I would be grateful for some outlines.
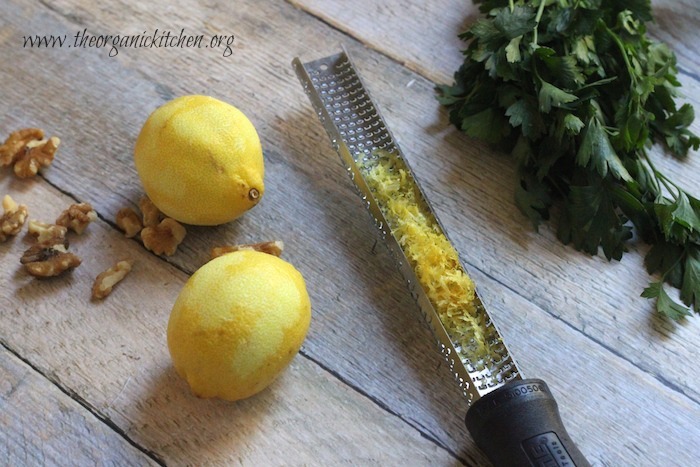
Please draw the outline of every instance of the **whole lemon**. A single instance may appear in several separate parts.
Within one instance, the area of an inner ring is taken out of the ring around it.
[[[227,400],[237,400],[249,397],[266,388],[297,354],[304,340],[310,323],[311,313],[310,301],[302,274],[289,263],[273,255],[256,251],[236,251],[211,260],[195,272],[182,289],[171,312],[167,330],[168,347],[176,370],[188,383],[195,395],[205,398],[216,397]]]
[[[146,194],[164,214],[184,223],[199,225],[217,225],[232,221],[257,204],[264,192],[264,164],[261,143],[255,128],[248,118],[234,106],[211,97],[199,95],[189,95],[176,98],[157,108],[146,120],[136,141],[134,152],[135,165]]]

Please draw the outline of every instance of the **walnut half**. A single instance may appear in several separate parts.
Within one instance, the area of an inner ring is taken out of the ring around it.
[[[140,216],[132,209],[128,207],[119,210],[116,215],[116,223],[119,228],[124,231],[127,238],[131,238],[136,236],[141,231],[143,227]]]
[[[158,225],[145,227],[141,232],[141,236],[144,246],[148,249],[159,255],[164,254],[170,256],[174,254],[178,246],[186,236],[186,228],[172,218],[165,218]]]
[[[27,145],[33,141],[42,140],[44,137],[44,133],[41,129],[35,128],[27,128],[12,132],[0,147],[0,166],[9,166],[15,163],[15,162],[26,149]]]
[[[92,300],[101,300],[108,296],[112,291],[114,286],[122,280],[132,269],[133,265],[133,261],[129,260],[121,260],[113,266],[99,274],[95,280],[92,289]]]
[[[56,225],[64,226],[78,234],[82,234],[89,224],[91,222],[97,219],[97,214],[89,203],[80,203],[78,204],[73,204],[60,215],[56,221]]]
[[[81,262],[80,258],[73,254],[67,251],[67,243],[64,239],[64,242],[53,245],[36,244],[25,251],[20,261],[31,275],[42,278],[57,276],[65,271],[79,266]]]
[[[32,141],[27,144],[24,151],[17,157],[14,167],[15,175],[21,178],[27,178],[35,176],[42,167],[47,167],[51,164],[61,140],[57,137],[52,137],[47,140]]]
[[[24,205],[18,205],[9,195],[5,195],[2,201],[2,206],[5,214],[0,219],[0,242],[4,242],[11,236],[17,235],[21,230],[26,220],[28,213],[27,207]]]
[[[49,224],[34,220],[30,220],[28,226],[28,231],[30,235],[34,236],[39,244],[48,245],[52,245],[60,243],[65,240],[67,232],[67,227],[54,224]]]
[[[210,260],[228,253],[243,250],[250,250],[262,252],[279,257],[283,251],[284,245],[282,241],[270,241],[268,242],[264,242],[252,244],[242,244],[230,246],[215,247],[210,252]]]
[[[143,227],[152,227],[156,226],[160,222],[162,217],[160,211],[150,199],[148,196],[143,196],[139,202],[139,206],[143,216]]]

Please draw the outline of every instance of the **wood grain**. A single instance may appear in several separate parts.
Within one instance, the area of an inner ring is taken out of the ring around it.
[[[65,394],[44,377],[4,348],[0,347],[0,445],[0,464],[8,466],[15,465],[67,465],[86,465],[90,464],[135,466],[158,465],[152,459],[128,442],[112,428],[97,418],[72,398]]]
[[[171,365],[164,337],[169,311],[187,275],[144,250],[140,244],[125,237],[101,220],[90,225],[82,236],[72,236],[70,250],[84,259],[75,271],[54,279],[38,280],[25,273],[18,260],[29,241],[22,235],[3,245],[2,270],[11,272],[0,277],[0,306],[4,313],[1,343],[28,360],[54,384],[75,395],[94,412],[120,429],[131,440],[152,454],[153,458],[169,464],[232,464],[260,465],[270,461],[301,466],[321,459],[330,465],[356,461],[368,465],[403,464],[407,462],[455,464],[456,458],[363,395],[343,383],[316,363],[301,355],[274,385],[259,396],[237,403],[196,399]],[[30,209],[30,217],[49,222],[73,201],[40,180],[19,183],[7,174],[0,181],[0,192],[10,192]],[[92,281],[106,266],[121,258],[135,259],[134,269],[102,303],[89,300]],[[16,438],[23,435],[22,414],[20,406],[6,417],[11,444],[22,443]],[[59,417],[60,407],[41,406],[48,416]],[[32,397],[40,397],[40,387]],[[129,461],[138,463],[138,456]]]
[[[437,137],[449,140],[457,151],[446,149],[414,128],[394,129],[394,133],[410,138],[406,145],[417,160],[417,170],[433,193],[432,202],[448,214],[441,217],[466,260],[475,269],[482,270],[557,317],[565,320],[593,339],[629,358],[632,362],[700,403],[700,387],[692,381],[683,365],[672,364],[678,354],[690,359],[699,350],[697,318],[680,326],[652,315],[651,303],[638,296],[651,278],[645,272],[641,259],[648,248],[637,243],[620,264],[582,255],[560,244],[547,225],[539,235],[534,235],[513,204],[514,173],[506,158],[483,148],[478,142],[454,136],[441,113],[437,119],[431,111],[429,84],[416,80],[411,87],[420,86],[424,101],[412,94],[401,107],[389,110],[417,119],[429,114],[418,126],[433,130]],[[293,0],[294,4],[412,69],[435,83],[451,82],[451,74],[462,64],[463,56],[452,53],[435,53],[436,43],[452,50],[464,47],[464,43],[454,46],[455,29],[463,30],[478,17],[478,8],[469,2],[444,0],[425,6],[412,5],[409,14],[399,7],[367,1],[356,2],[351,9],[341,2],[322,2],[315,0]],[[653,36],[669,44],[678,57],[682,87],[679,103],[689,102],[700,109],[700,80],[695,70],[700,69],[700,54],[694,45],[699,38],[696,25],[700,12],[696,2],[655,0],[652,4],[656,22],[649,24]],[[667,175],[691,193],[700,196],[700,154],[694,151],[682,162],[672,159],[658,146],[651,151],[654,162]],[[395,34],[387,38],[386,31],[422,31],[410,36]],[[442,167],[434,168],[435,160],[425,154],[440,154]],[[700,132],[700,118],[691,127],[696,134]],[[467,191],[461,192],[462,180],[466,181]],[[458,27],[455,17],[465,22]],[[387,28],[373,27],[377,22]],[[470,245],[479,245],[479,252]],[[459,214],[460,207],[468,212]]]
[[[0,52],[11,67],[0,67],[3,104],[13,111],[0,114],[0,134],[28,125],[39,125],[64,140],[59,156],[44,178],[64,195],[40,182],[24,185],[6,176],[4,190],[34,198],[37,190],[57,201],[45,208],[54,210],[70,197],[92,203],[108,223],[121,206],[136,202],[142,191],[130,157],[134,139],[149,112],[173,96],[192,93],[211,94],[238,105],[258,127],[266,156],[266,194],[260,205],[235,223],[215,228],[191,228],[180,252],[167,263],[143,252],[135,241],[126,243],[105,223],[74,246],[104,244],[110,260],[95,258],[64,280],[39,285],[13,273],[1,276],[17,294],[0,296],[10,313],[3,316],[2,341],[84,399],[141,444],[173,463],[226,459],[243,463],[282,462],[299,442],[317,446],[294,460],[311,463],[328,456],[329,462],[435,464],[484,464],[463,426],[464,403],[441,362],[396,269],[368,219],[289,65],[294,55],[309,60],[336,52],[342,42],[351,50],[363,76],[461,255],[465,260],[526,375],[546,378],[554,390],[573,436],[596,465],[691,465],[700,455],[697,447],[700,385],[683,362],[695,361],[700,327],[696,318],[678,326],[653,316],[649,302],[637,296],[648,280],[641,263],[644,246],[639,245],[618,264],[582,255],[558,243],[548,227],[535,234],[512,203],[514,175],[509,158],[455,132],[434,99],[433,82],[450,79],[456,54],[437,57],[427,42],[455,44],[453,33],[472,7],[454,3],[449,27],[418,1],[400,6],[294,2],[312,14],[282,2],[185,2],[165,15],[161,4],[116,2],[108,9],[87,1],[58,0],[35,4],[14,0],[0,4]],[[204,261],[212,245],[283,239],[286,258],[301,270],[309,285],[314,315],[302,356],[277,385],[259,399],[232,406],[192,400],[169,368],[160,337],[167,310],[183,280]],[[234,52],[227,60],[214,50],[124,50],[111,59],[105,49],[61,50],[22,49],[17,42],[24,33],[74,34],[85,27],[94,34],[134,33],[158,27],[202,33],[236,33]],[[68,292],[111,263],[111,253],[129,251],[147,264],[119,286],[100,314]],[[657,152],[658,164],[688,187],[698,187],[700,168],[696,155],[681,165]],[[681,75],[689,100],[699,109],[699,86],[691,74]],[[405,41],[402,24],[412,24],[430,40]],[[686,27],[682,41],[692,44],[694,30]],[[681,68],[698,69],[684,54]],[[680,25],[692,20],[669,12]],[[65,307],[55,315],[56,296]],[[379,33],[369,17],[385,26]]]
[[[290,0],[291,3],[372,48],[400,63],[407,68],[435,82],[448,82],[464,58],[460,51],[466,46],[457,36],[479,17],[478,9],[471,1],[447,0],[434,0],[430,2],[402,2],[398,1],[386,2],[374,2],[370,0],[361,0],[350,6],[345,2],[339,1],[328,2],[323,0]]]
[[[292,4],[372,48],[436,83],[448,83],[464,59],[461,51],[467,44],[459,39],[458,35],[463,32],[481,16],[477,6],[473,2],[457,0],[436,0],[429,2],[374,2],[370,0],[355,1],[350,7],[346,2],[318,0],[287,0]],[[700,14],[700,6],[692,0],[651,0],[654,21],[648,24],[652,36],[670,45],[680,59],[682,72],[690,73],[697,82],[700,77],[695,71],[700,67],[700,55],[692,40],[698,36],[696,28],[697,18]]]

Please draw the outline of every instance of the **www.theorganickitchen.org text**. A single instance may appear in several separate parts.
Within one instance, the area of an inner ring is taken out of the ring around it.
[[[108,57],[116,57],[121,49],[186,48],[209,49],[222,49],[222,57],[229,57],[233,51],[234,35],[214,34],[208,37],[203,34],[188,34],[183,27],[179,32],[155,29],[151,32],[144,31],[137,34],[90,34],[86,28],[72,35],[67,34],[57,35],[31,35],[23,36],[23,48],[46,48],[50,49],[67,48],[75,49],[100,48],[108,49]]]

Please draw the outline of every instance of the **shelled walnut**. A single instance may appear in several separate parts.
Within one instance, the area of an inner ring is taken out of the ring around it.
[[[172,218],[165,218],[160,223],[155,226],[145,227],[141,232],[141,236],[144,246],[148,249],[159,255],[163,254],[170,256],[174,254],[179,244],[182,242],[186,235],[186,228]]]
[[[44,139],[44,133],[41,129],[35,128],[27,128],[12,132],[0,147],[0,166],[6,167],[14,164],[17,159],[26,149],[27,146],[30,142]]]
[[[26,128],[12,132],[0,147],[0,166],[4,167],[14,165],[14,171],[17,176],[21,178],[27,178],[35,176],[42,167],[47,167],[52,163],[60,143],[60,139],[54,136],[45,140],[43,130],[36,128]]]
[[[119,228],[124,231],[127,238],[131,238],[136,236],[141,231],[143,227],[140,216],[131,208],[127,207],[119,210],[116,215],[116,223]]]
[[[147,196],[143,196],[139,202],[139,206],[143,216],[143,227],[152,227],[158,225],[161,220],[161,213],[160,211]]]
[[[97,218],[97,214],[89,203],[80,203],[78,204],[73,204],[60,215],[56,221],[57,226],[58,225],[64,226],[78,234],[82,234],[89,224],[91,222]]]
[[[114,286],[122,280],[132,270],[133,264],[133,260],[121,260],[113,266],[99,274],[96,278],[92,288],[92,300],[101,300],[108,296],[112,291]]]
[[[15,175],[21,178],[27,178],[35,176],[42,167],[47,167],[51,164],[61,140],[57,137],[52,137],[47,140],[32,141],[27,144],[24,151],[17,157],[14,167]]]
[[[35,220],[30,220],[28,226],[28,231],[30,235],[34,236],[39,244],[54,244],[66,239],[67,227],[54,224],[45,223]]]
[[[11,236],[17,235],[21,230],[26,220],[28,213],[27,207],[24,205],[18,205],[9,195],[5,195],[2,201],[2,205],[4,212],[3,216],[0,219],[0,242],[4,242]]]
[[[19,261],[31,275],[41,278],[58,276],[65,271],[75,268],[81,264],[81,259],[73,253],[68,252],[69,243],[66,237],[68,228],[61,225],[44,223],[36,220],[30,220],[27,233],[36,238],[36,243],[26,250]]]
[[[250,244],[242,244],[230,246],[214,247],[210,252],[210,259],[213,259],[219,256],[232,252],[244,250],[252,250],[262,252],[280,257],[284,247],[284,243],[281,241],[268,241],[270,242],[265,242]]]
[[[20,261],[31,275],[42,278],[58,276],[65,271],[72,269],[80,265],[81,261],[79,257],[67,251],[67,239],[62,242],[51,245],[37,243],[25,251]]]

